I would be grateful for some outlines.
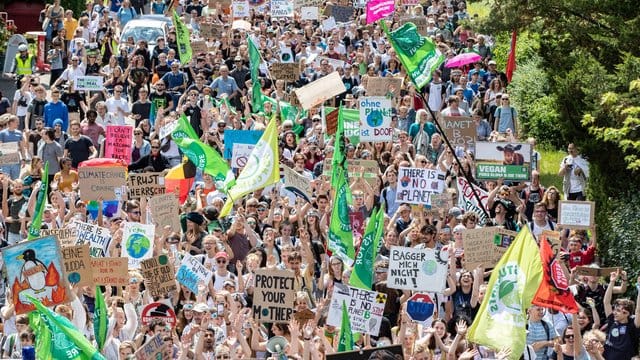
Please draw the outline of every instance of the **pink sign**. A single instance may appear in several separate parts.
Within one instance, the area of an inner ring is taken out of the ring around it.
[[[124,160],[127,164],[131,163],[131,150],[133,138],[133,126],[114,126],[110,125],[106,127],[106,138],[104,144],[105,148],[104,155],[107,158],[119,159]]]
[[[366,20],[367,24],[372,23],[380,19],[388,16],[393,14],[395,7],[395,0],[372,0],[367,2],[366,9]]]

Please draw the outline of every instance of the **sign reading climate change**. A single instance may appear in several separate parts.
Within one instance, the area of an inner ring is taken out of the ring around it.
[[[392,109],[391,99],[380,96],[374,97],[364,97],[359,102],[360,118],[361,122],[360,135],[360,141],[377,142],[386,142],[392,140],[393,129],[391,126],[391,107]]]
[[[398,174],[397,184],[396,201],[414,204],[431,205],[431,195],[442,193],[444,189],[445,174],[441,171],[429,169],[417,168],[400,167]]]
[[[390,253],[389,270],[387,283],[390,288],[420,291],[441,292],[445,289],[446,283],[449,255],[447,251],[443,251],[431,249],[418,249],[395,246],[391,246]]]
[[[387,296],[386,294],[338,284],[335,284],[332,296],[327,320],[327,324],[334,326],[340,327],[342,318],[342,304],[345,303],[350,320],[351,328],[353,332],[360,332],[368,334],[377,335],[379,332]]]
[[[124,245],[123,250],[128,259],[128,267],[131,269],[139,269],[141,261],[152,257],[153,253],[154,237],[155,229],[154,225],[150,225],[131,222],[126,222],[123,233],[123,241]]]
[[[523,143],[510,143],[476,142],[476,177],[479,179],[496,179],[503,178],[504,180],[525,181],[530,179],[531,169],[531,148],[529,144]]]

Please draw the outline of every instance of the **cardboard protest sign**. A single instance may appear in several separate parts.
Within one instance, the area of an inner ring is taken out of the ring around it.
[[[428,36],[427,30],[428,28],[428,21],[426,17],[407,17],[409,18],[404,18],[400,19],[400,25],[402,25],[408,22],[414,23],[419,34],[423,36]]]
[[[154,244],[155,226],[146,224],[126,222],[124,228],[122,242],[122,254],[128,258],[128,267],[132,269],[139,269],[141,261],[152,257]]]
[[[315,317],[315,313],[309,309],[303,309],[305,310],[297,311],[295,312],[293,317],[300,325],[302,327],[310,320],[314,319]]]
[[[322,6],[323,1],[319,0],[295,0],[295,9],[297,10],[306,7],[317,7]]]
[[[148,259],[142,261],[140,269],[144,278],[146,291],[149,291],[152,297],[164,296],[178,289],[175,282],[174,268],[167,255],[159,255],[159,256]]]
[[[431,249],[418,249],[396,246],[392,246],[390,250],[389,261],[389,269],[387,283],[390,288],[420,291],[441,292],[445,289],[448,271],[448,261],[449,255],[447,251]]]
[[[206,39],[215,38],[219,38],[222,34],[224,31],[223,24],[201,23],[200,26],[200,32],[199,32],[201,37]]]
[[[278,80],[283,80],[287,82],[294,82],[298,80],[300,75],[299,64],[294,62],[289,62],[287,63],[274,63],[271,65],[269,70],[272,78]]]
[[[503,178],[504,180],[521,181],[525,181],[530,179],[531,169],[531,146],[526,143],[512,143],[476,142],[476,179],[496,179]]]
[[[93,270],[93,280],[96,285],[102,285],[125,286],[129,284],[128,265],[128,259],[125,257],[106,257],[102,258],[91,258],[91,266]]]
[[[57,237],[59,242],[61,246],[70,246],[76,244],[77,236],[77,230],[71,225],[67,226],[67,227],[59,229],[41,229],[39,234],[43,237],[49,236],[53,236]]]
[[[271,3],[271,18],[278,18],[286,17],[290,18],[293,17],[293,11],[294,9],[293,2],[289,0],[271,0],[270,5]]]
[[[76,221],[71,224],[76,229],[77,235],[77,240],[76,244],[90,244],[90,255],[93,257],[106,257],[112,237],[109,229],[92,224],[78,221]]]
[[[150,197],[161,194],[164,194],[166,190],[164,179],[164,173],[160,172],[146,172],[142,173],[129,173],[127,184],[128,195],[129,199],[139,199],[143,197]]]
[[[231,167],[237,169],[243,168],[247,163],[252,152],[256,145],[249,144],[235,143],[233,146],[232,156]]]
[[[392,136],[394,131],[391,125],[392,111],[392,104],[391,99],[379,96],[376,97],[369,96],[358,99],[359,105],[360,116],[361,122],[360,141],[377,142],[387,142],[392,140]]]
[[[293,315],[293,306],[295,298],[295,278],[293,272],[288,270],[281,270],[267,269],[263,268],[255,271],[255,283],[253,303],[253,311],[255,320],[260,322],[279,323],[288,323],[291,319]]]
[[[174,121],[168,122],[166,123],[160,128],[159,133],[159,138],[162,139],[169,135],[177,128],[179,123],[177,119]]]
[[[205,41],[199,40],[201,41],[191,41],[192,53],[197,55],[198,54],[206,53],[208,52],[208,48]]]
[[[352,332],[360,332],[373,335],[378,335],[382,321],[382,318],[387,297],[387,294],[352,287],[335,283],[332,295],[327,320],[327,324],[338,327],[341,327],[343,301],[346,305],[350,320]]]
[[[311,20],[315,21],[319,19],[319,8],[316,6],[312,6],[310,7],[302,7],[300,11],[302,20]]]
[[[281,166],[284,171],[284,185],[286,189],[293,192],[298,196],[304,198],[307,202],[311,201],[312,192],[311,183],[309,179],[305,176],[298,173],[292,169],[286,166]]]
[[[227,160],[232,159],[233,151],[233,145],[237,143],[255,145],[259,140],[264,132],[265,131],[259,130],[225,130],[224,135],[224,145],[223,158]]]
[[[368,77],[366,85],[366,92],[367,96],[386,96],[390,94],[399,95],[403,82],[404,78],[388,77]]]
[[[9,165],[16,164],[20,163],[20,157],[18,149],[18,143],[14,142],[9,143],[0,143],[0,165]]]
[[[590,201],[578,201],[560,200],[558,207],[558,226],[560,226],[575,229],[588,229],[592,227],[594,223],[595,209],[595,203]]]
[[[105,148],[104,153],[105,157],[124,160],[127,163],[131,163],[132,154],[131,150],[133,138],[133,127],[125,125],[109,125],[106,127]]]
[[[323,111],[324,115],[324,130],[328,136],[334,135],[336,133],[337,129],[337,124],[339,113],[339,109],[333,109],[335,110],[327,111]],[[325,109],[323,106],[323,110]]]
[[[542,234],[549,242],[550,243],[553,250],[559,249],[563,248],[561,239],[560,238],[560,231],[544,230],[543,229]]]
[[[86,90],[93,91],[103,91],[103,76],[78,76],[75,78],[74,89],[82,91]]]
[[[156,334],[152,339],[148,341],[134,353],[136,360],[149,360],[164,359],[163,355],[165,348],[168,344],[164,343],[162,334]]]
[[[326,5],[324,15],[330,16],[334,18],[336,22],[341,22],[343,23],[351,21],[353,16],[354,10],[352,6],[328,5]]]
[[[364,177],[365,181],[370,184],[373,188],[377,188],[379,180],[378,174],[379,172],[379,166],[375,160],[367,160],[349,159],[347,162],[348,177],[353,178]],[[323,175],[330,176],[332,169],[332,158],[325,158],[323,165]]]
[[[232,22],[232,30],[241,29],[241,30],[250,31],[251,29],[251,23],[247,21],[243,20],[236,20]]]
[[[316,106],[321,104],[325,101],[334,97],[346,91],[346,88],[338,72],[334,71],[328,75],[314,81],[302,87],[295,90],[295,92],[301,105],[304,110],[308,110]]]
[[[162,227],[169,225],[173,229],[180,229],[180,224],[179,211],[180,205],[178,199],[174,193],[157,195],[149,199],[148,203],[153,219],[157,231],[162,231]]]
[[[150,303],[143,308],[141,314],[140,318],[142,325],[146,326],[150,324],[154,319],[161,319],[165,321],[171,328],[174,328],[177,322],[177,318],[174,310],[171,304],[171,300],[164,299],[157,302]]]
[[[445,191],[443,193],[437,194],[432,194],[431,197],[431,208],[434,209],[438,209],[447,210],[453,207],[453,200],[451,194]]]
[[[46,306],[52,306],[65,303],[71,300],[69,286],[64,268],[64,264],[59,245],[56,238],[52,236],[27,241],[3,248],[2,253],[7,275],[7,286],[11,288],[12,298],[6,300],[14,303],[16,315],[26,313],[36,309],[26,297],[26,294],[30,295],[42,302]]]
[[[403,347],[399,343],[398,345],[385,346],[381,347],[376,347],[351,351],[340,352],[336,352],[331,354],[326,354],[325,359],[328,360],[360,360],[379,359],[378,354],[386,354],[391,353],[394,360],[404,360]]]
[[[575,269],[575,274],[584,276],[605,277],[609,277],[611,273],[615,272],[621,268],[616,267],[602,268],[595,268],[587,266],[577,266]]]
[[[471,149],[471,150],[475,149],[475,141],[477,134],[476,126],[471,117],[444,117],[440,122],[441,127],[451,143],[455,147],[461,147],[467,150]]]
[[[213,273],[202,264],[199,260],[188,254],[183,259],[177,272],[176,278],[180,283],[188,288],[194,293],[198,293],[198,285],[203,284],[201,285],[207,286],[211,280]]]
[[[398,201],[413,204],[431,205],[431,195],[435,193],[442,193],[444,190],[444,183],[446,174],[441,171],[432,169],[400,167],[398,173],[396,199]]]
[[[91,259],[89,253],[89,244],[84,244],[82,245],[69,246],[61,248],[61,252],[64,260],[65,273],[66,273],[68,282],[80,286],[90,286],[94,284],[93,279],[93,271],[91,265]]]
[[[482,210],[487,208],[488,192],[477,186],[473,186],[463,177],[457,177],[456,188],[457,186],[458,200],[457,206],[464,210],[464,212],[475,212],[479,217],[479,225],[484,225],[489,220],[487,214]],[[478,202],[474,193],[478,195],[480,202]]]
[[[465,269],[471,271],[481,265],[484,269],[493,268],[505,252],[512,241],[514,240],[517,233],[515,232],[496,227],[486,227],[477,229],[467,229],[462,232],[464,255],[464,260],[463,265]]]
[[[101,198],[104,200],[112,200],[116,199],[114,188],[122,186],[126,184],[126,168],[119,166],[108,167],[104,166],[92,167],[94,166],[86,166],[78,168],[79,186],[81,196],[83,200],[97,200]]]
[[[249,2],[245,0],[234,0],[231,4],[232,13],[234,19],[241,18],[249,17],[250,15],[250,9]]]

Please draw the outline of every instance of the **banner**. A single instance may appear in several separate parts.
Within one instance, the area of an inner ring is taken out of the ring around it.
[[[175,193],[169,193],[167,194],[157,195],[148,200],[148,205],[153,218],[153,222],[156,227],[156,231],[162,232],[164,227],[168,225],[173,229],[181,229],[179,213],[180,205]]]
[[[260,322],[277,323],[287,323],[292,319],[295,296],[295,278],[292,271],[286,270],[264,269],[255,270],[255,285],[253,303],[253,311],[255,320]]]
[[[248,144],[253,145],[257,144],[260,139],[265,132],[262,130],[225,130],[224,135],[224,147],[223,158],[227,160],[232,159],[233,153],[233,148],[235,143],[244,144]]]
[[[595,214],[595,203],[590,201],[577,201],[561,200],[558,205],[558,226],[574,229],[589,229],[593,227]]]
[[[188,288],[194,293],[199,293],[198,287],[201,283],[204,286],[208,286],[212,279],[213,273],[208,269],[197,259],[188,253],[183,259],[176,274],[176,279],[183,285]]]
[[[175,282],[174,267],[165,254],[142,261],[140,269],[145,281],[145,289],[150,292],[152,298],[165,296],[178,289]]]
[[[109,229],[92,224],[78,221],[74,221],[71,226],[75,227],[77,234],[77,238],[76,245],[85,244],[90,244],[90,255],[93,257],[106,257],[112,237]]]
[[[129,284],[128,263],[128,259],[125,257],[107,257],[103,258],[91,258],[91,264],[93,271],[93,280],[96,285],[100,285],[125,286]]]
[[[128,267],[131,269],[139,269],[141,261],[152,257],[154,244],[155,227],[152,225],[130,222],[125,222],[122,241],[123,246],[122,247],[123,256],[128,258]]]
[[[311,202],[312,193],[313,193],[310,180],[305,176],[298,173],[292,169],[286,166],[281,166],[284,171],[284,185],[286,189],[294,193],[298,196],[303,198],[306,202]]]
[[[501,179],[515,181],[526,181],[530,179],[531,171],[531,146],[526,143],[505,143],[483,142],[476,142],[476,179]]]
[[[360,141],[375,142],[387,142],[392,140],[393,128],[391,125],[392,111],[392,106],[391,99],[379,96],[377,97],[368,96],[358,100],[359,104],[360,117],[361,121]]]
[[[250,11],[249,2],[247,1],[242,1],[234,0],[231,5],[233,17],[235,19],[249,17],[250,15]]]
[[[351,324],[351,330],[354,332],[359,332],[377,336],[379,332],[385,305],[387,298],[387,294],[374,291],[366,290],[335,283],[328,313],[327,320],[327,324],[333,326],[340,327],[342,320],[342,303],[346,303],[347,310]]]
[[[187,64],[191,61],[192,55],[192,50],[190,44],[190,33],[188,28],[182,21],[174,9],[172,21],[176,32],[176,40],[178,48],[178,58],[182,64]]]
[[[376,22],[380,19],[384,18],[393,14],[395,9],[395,0],[372,0],[367,2],[366,7],[366,23],[369,24]]]
[[[464,259],[463,266],[467,271],[472,271],[479,266],[483,266],[484,269],[488,269],[493,268],[503,255],[518,233],[496,227],[486,227],[475,229],[467,229],[462,232],[463,245],[464,251]]]
[[[42,218],[44,214],[44,210],[47,202],[47,192],[49,188],[49,163],[48,160],[45,164],[44,169],[42,173],[42,180],[40,190],[44,191],[39,191],[36,197],[35,213],[29,226],[27,239],[30,240],[40,237],[41,233],[42,223]]]
[[[323,103],[327,100],[346,92],[346,88],[337,71],[334,71],[328,75],[318,79],[302,87],[295,90],[299,102],[304,110],[308,110]]]
[[[116,194],[114,189],[126,185],[126,168],[118,166],[109,167],[103,166],[83,166],[78,168],[79,184],[79,188],[82,199],[86,201],[103,199],[104,200],[112,200],[117,199]]]
[[[398,172],[396,194],[396,201],[413,204],[431,205],[431,195],[444,192],[444,185],[446,174],[438,170],[421,168],[416,168],[400,167]]]
[[[488,194],[489,193],[477,186],[472,187],[464,177],[457,177],[456,182],[457,186],[458,200],[457,206],[464,210],[464,212],[475,212],[479,218],[479,225],[484,225],[489,219],[487,215],[482,209],[487,209]],[[479,204],[473,192],[477,194],[481,202]]]
[[[63,257],[65,272],[67,275],[68,282],[77,286],[93,286],[93,271],[91,265],[91,259],[89,253],[89,247],[88,243],[83,245],[79,245],[64,247],[60,249]]]
[[[127,164],[131,163],[132,155],[133,131],[133,126],[109,125],[106,128],[105,146],[104,155],[107,158],[119,159],[124,160]]]
[[[449,255],[447,251],[431,249],[418,249],[396,246],[392,246],[390,250],[389,261],[389,269],[387,283],[389,288],[419,291],[427,291],[441,293],[446,287],[446,282],[448,274],[448,263]]]
[[[476,126],[471,117],[453,117],[445,116],[440,122],[443,131],[451,143],[455,148],[460,147],[475,152],[475,141],[477,134]]]
[[[143,197],[150,197],[161,194],[164,194],[166,190],[164,178],[164,173],[160,172],[146,172],[142,173],[129,173],[127,182],[128,190],[128,199],[139,199]]]
[[[104,86],[103,85],[103,76],[75,76],[74,89],[80,91],[102,91]]]

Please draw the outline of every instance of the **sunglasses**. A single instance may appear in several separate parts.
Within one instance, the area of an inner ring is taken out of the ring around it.
[[[568,334],[563,337],[566,339],[573,339],[574,337],[574,335],[572,334]]]
[[[152,149],[158,149],[161,147],[157,146],[151,146]]]
[[[217,262],[217,263],[222,264],[227,263],[227,260],[222,259],[218,259]]]
[[[142,213],[139,211],[130,211],[129,213],[137,215],[139,215]]]

